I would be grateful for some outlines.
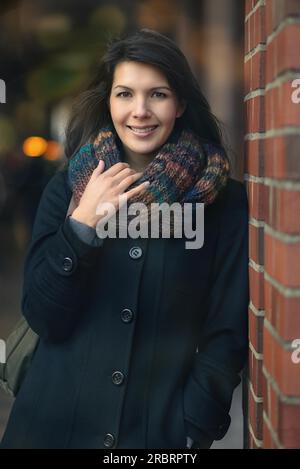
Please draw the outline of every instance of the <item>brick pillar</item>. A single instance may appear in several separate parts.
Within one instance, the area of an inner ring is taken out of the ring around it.
[[[245,101],[246,123],[245,150],[245,177],[249,199],[250,219],[249,224],[250,246],[249,262],[250,288],[249,325],[250,335],[249,366],[249,448],[300,448],[300,363],[294,363],[300,355],[294,353],[296,360],[292,361],[292,354],[295,349],[294,339],[300,339],[300,125],[300,103],[293,102],[292,96],[300,98],[300,93],[292,85],[295,79],[299,80],[298,89],[300,85],[300,0],[245,0]]]

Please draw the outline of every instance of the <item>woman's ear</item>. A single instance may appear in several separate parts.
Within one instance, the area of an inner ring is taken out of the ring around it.
[[[181,117],[184,112],[186,109],[186,101],[183,100],[179,102],[178,105],[176,114],[176,118],[177,118]]]

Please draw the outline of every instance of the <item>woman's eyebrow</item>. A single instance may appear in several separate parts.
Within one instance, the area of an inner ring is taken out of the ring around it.
[[[150,91],[152,91],[156,89],[166,89],[170,91],[172,91],[171,88],[168,87],[164,85],[160,86],[157,86],[150,88]],[[134,90],[129,87],[124,85],[117,85],[113,87],[113,89],[118,88],[118,87],[127,89],[131,91],[132,91]]]

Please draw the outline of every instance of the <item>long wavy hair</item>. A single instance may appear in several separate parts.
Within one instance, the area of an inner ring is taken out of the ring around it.
[[[208,141],[222,146],[222,135],[219,122],[213,114],[207,101],[203,94],[197,81],[192,72],[185,56],[173,41],[167,37],[155,31],[147,29],[143,29],[133,34],[122,38],[115,38],[108,45],[106,52],[103,57],[95,77],[84,92],[82,92],[74,102],[68,124],[66,129],[65,153],[68,159],[83,145],[96,137],[101,127],[109,125],[113,127],[108,105],[116,66],[123,61],[132,61],[145,63],[157,67],[165,76],[180,102],[185,101],[186,109],[180,118],[176,119],[176,128],[185,129],[195,132],[202,141]]]

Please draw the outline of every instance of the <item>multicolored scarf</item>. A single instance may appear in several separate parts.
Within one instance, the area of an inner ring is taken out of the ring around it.
[[[170,204],[177,202],[181,204],[189,202],[201,202],[207,205],[211,204],[216,198],[221,189],[226,185],[229,173],[229,162],[222,147],[209,143],[202,144],[194,133],[184,130],[179,133],[173,132],[168,140],[160,149],[157,154],[148,165],[140,178],[130,188],[149,180],[149,185],[142,194],[131,198],[127,203],[141,202],[150,208],[151,204],[156,203],[160,204],[164,202]],[[93,143],[84,144],[70,160],[68,170],[69,181],[76,204],[78,204],[92,173],[101,159],[105,161],[105,170],[122,160],[120,151],[113,130],[108,127],[101,129]]]

